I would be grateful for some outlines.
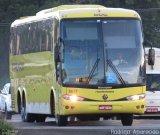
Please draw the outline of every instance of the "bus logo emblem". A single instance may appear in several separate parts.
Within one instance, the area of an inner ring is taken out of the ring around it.
[[[109,99],[107,98],[109,97],[105,94],[101,97],[105,100]]]

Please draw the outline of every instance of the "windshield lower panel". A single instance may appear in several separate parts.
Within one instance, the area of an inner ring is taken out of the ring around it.
[[[61,22],[61,35],[63,50],[62,75],[62,81],[64,85],[76,86],[80,87],[95,86],[110,86],[121,87],[140,85],[144,84],[145,81],[144,78],[145,69],[144,64],[144,54],[142,46],[142,37],[140,21],[135,19],[89,19],[66,19]],[[121,55],[120,54],[124,55],[127,65],[118,65],[116,61],[117,55]]]

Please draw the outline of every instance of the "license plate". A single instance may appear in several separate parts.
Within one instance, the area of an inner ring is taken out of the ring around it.
[[[146,112],[158,112],[158,108],[148,108],[147,107]]]
[[[99,105],[99,110],[112,110],[112,105]]]

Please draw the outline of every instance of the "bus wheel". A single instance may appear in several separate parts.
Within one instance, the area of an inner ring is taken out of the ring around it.
[[[10,120],[12,117],[12,113],[7,111],[7,105],[5,105],[5,113],[4,111],[5,115],[5,119]]]
[[[57,115],[56,118],[56,122],[58,126],[66,126],[67,124],[67,119],[68,117],[67,116]]]
[[[33,115],[26,112],[26,107],[24,105],[21,110],[21,117],[23,122],[34,122],[35,120]]]
[[[121,114],[121,121],[124,127],[125,126],[131,126],[133,122],[133,114]]]
[[[35,118],[36,118],[36,122],[45,122],[46,116],[40,115],[36,115]]]

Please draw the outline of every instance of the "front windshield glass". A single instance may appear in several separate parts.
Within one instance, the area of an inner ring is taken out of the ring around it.
[[[142,46],[142,39],[141,26],[139,21],[137,20],[105,20],[107,21],[103,21],[102,25],[103,29],[103,36],[105,48],[105,52],[106,60],[111,62],[112,66],[109,65],[111,64],[106,63],[106,83],[119,84],[133,84],[142,83],[144,80],[144,54],[141,44]],[[120,80],[119,78],[120,75]]]
[[[62,66],[62,73],[63,83],[68,84],[84,84],[88,83],[92,84],[96,84],[101,80],[104,78],[103,54],[103,47],[100,41],[100,37],[99,26],[100,22],[97,20],[87,20],[85,21],[65,21],[62,23],[63,27],[63,33],[62,37],[63,41],[64,54],[63,56],[64,62]]]
[[[63,84],[83,85],[87,86],[88,85],[109,86],[127,84],[139,84],[144,83],[144,60],[143,56],[144,56],[142,45],[142,37],[140,21],[135,19],[74,19],[66,19],[61,22],[61,34],[63,50],[62,75],[62,80]],[[125,63],[128,65],[118,65],[118,61],[114,61],[116,58],[116,54],[120,55],[123,54],[128,61]]]
[[[160,80],[159,82],[160,78],[160,74],[147,74],[146,77],[147,75],[146,83],[147,87],[147,91],[160,91]]]

